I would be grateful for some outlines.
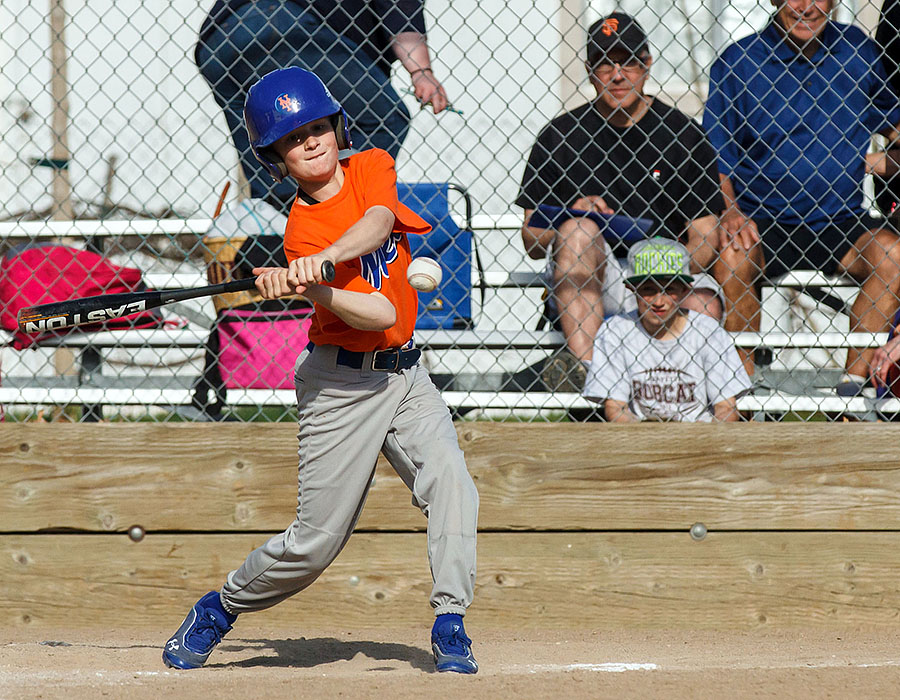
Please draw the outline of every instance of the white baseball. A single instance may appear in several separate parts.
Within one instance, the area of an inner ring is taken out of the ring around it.
[[[417,257],[411,261],[408,267],[407,274],[407,278],[410,285],[419,291],[428,292],[435,290],[442,280],[442,271],[440,265],[433,259],[426,257]]]

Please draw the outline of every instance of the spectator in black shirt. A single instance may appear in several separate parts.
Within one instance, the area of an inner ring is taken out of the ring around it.
[[[645,32],[632,17],[615,12],[589,28],[586,66],[597,98],[552,120],[540,133],[530,155],[516,202],[525,210],[522,237],[527,254],[534,259],[552,256],[553,292],[570,354],[555,359],[568,367],[569,385],[579,391],[592,354],[594,338],[606,313],[621,310],[603,307],[610,276],[622,277],[618,260],[626,251],[609,247],[598,225],[589,218],[572,218],[552,229],[533,228],[527,224],[537,205],[548,205],[652,219],[653,225],[648,235],[681,240],[690,252],[692,272],[700,272],[711,264],[719,247],[718,217],[724,207],[719,189],[715,154],[699,124],[676,109],[643,92],[652,61]],[[689,295],[682,307],[721,318],[717,287],[711,280]]]
[[[223,111],[254,198],[264,198],[287,215],[296,193],[296,185],[284,181],[276,186],[252,153],[242,119],[246,90],[264,75],[274,70],[296,65],[316,73],[348,114],[353,146],[358,150],[379,147],[396,157],[409,129],[410,113],[390,83],[391,62],[398,59],[409,74],[416,98],[438,113],[448,106],[445,90],[432,71],[426,36],[422,0],[217,0],[201,27],[194,59]]]

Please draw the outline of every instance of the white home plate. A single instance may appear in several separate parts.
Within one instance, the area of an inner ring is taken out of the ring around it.
[[[527,667],[528,672],[532,673],[549,672],[574,671],[586,671],[620,673],[628,671],[640,671],[655,670],[659,667],[653,663],[601,663],[597,664],[583,663],[577,663],[575,664],[558,664],[536,665]]]

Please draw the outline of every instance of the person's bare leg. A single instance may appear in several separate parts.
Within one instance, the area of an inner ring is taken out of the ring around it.
[[[859,294],[851,307],[850,318],[850,331],[873,332],[883,332],[889,330],[891,321],[900,303],[900,238],[892,232],[884,229],[874,229],[863,234],[840,262],[842,268],[855,278],[864,280]],[[868,378],[869,364],[875,349],[849,348],[845,365],[847,373]]]
[[[714,275],[722,288],[725,299],[725,315],[724,328],[730,332],[751,331],[760,331],[761,303],[756,286],[756,282],[764,267],[761,245],[756,245],[749,250],[743,248],[735,249],[730,246],[721,251],[713,267]],[[749,376],[753,376],[755,369],[752,351],[740,348],[739,353]]]
[[[598,227],[590,219],[570,219],[559,228],[554,247],[554,292],[558,305],[562,329],[566,337],[569,351],[579,360],[586,362],[591,359],[594,338],[604,318],[602,299],[602,289],[606,258],[604,243]]]

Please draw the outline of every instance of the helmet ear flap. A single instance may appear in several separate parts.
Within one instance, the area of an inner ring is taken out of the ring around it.
[[[342,150],[351,148],[352,146],[349,132],[347,116],[345,112],[342,108],[341,111],[334,115],[333,122],[338,148]]]
[[[280,182],[289,175],[286,165],[275,150],[270,148],[253,149],[257,159],[262,163],[269,174],[276,182]]]

